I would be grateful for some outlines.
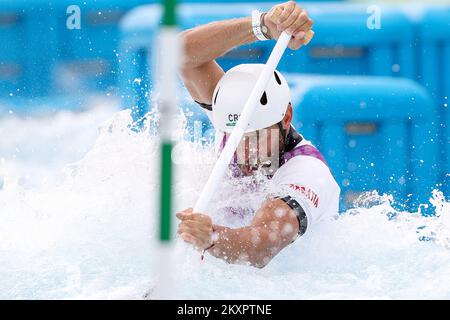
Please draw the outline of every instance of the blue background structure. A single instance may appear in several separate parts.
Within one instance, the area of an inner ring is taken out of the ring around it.
[[[278,69],[287,75],[293,87],[293,101],[295,108],[295,125],[324,153],[343,191],[343,208],[347,207],[359,193],[374,189],[395,194],[398,200],[412,210],[426,201],[432,189],[437,188],[449,195],[450,149],[450,114],[448,110],[450,91],[450,6],[424,6],[413,15],[402,6],[381,6],[381,29],[367,28],[368,5],[337,2],[322,4],[315,2],[303,4],[315,22],[316,36],[309,46],[297,51],[287,51]],[[55,109],[81,106],[87,94],[105,94],[121,96],[124,108],[131,108],[137,120],[151,109],[150,93],[153,88],[152,69],[154,40],[160,21],[159,7],[152,1],[130,0],[103,0],[81,1],[57,0],[3,0],[0,5],[0,116],[11,108],[26,113],[44,103]],[[274,3],[255,1],[225,1],[203,4],[199,1],[188,1],[180,6],[180,25],[184,29],[212,21],[249,15],[252,9],[268,10]],[[218,61],[226,69],[239,63],[265,62],[273,46],[272,40],[235,49]],[[77,4],[81,11],[81,30],[69,30],[66,26],[67,6]],[[202,112],[195,112],[189,120],[191,128],[194,121],[203,121],[205,131],[211,126]],[[192,109],[193,103],[185,98],[183,106]]]

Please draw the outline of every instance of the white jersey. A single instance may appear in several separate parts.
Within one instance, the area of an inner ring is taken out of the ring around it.
[[[328,166],[321,160],[312,156],[306,155],[297,155],[290,159],[279,168],[273,176],[272,181],[287,191],[289,195],[298,202],[305,212],[308,220],[308,227],[307,231],[320,221],[337,215],[339,210],[340,187],[335,180]],[[307,145],[314,146],[308,141],[303,139],[294,149],[303,145]]]

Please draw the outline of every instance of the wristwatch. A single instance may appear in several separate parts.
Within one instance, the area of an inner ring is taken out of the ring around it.
[[[253,10],[252,13],[252,26],[254,35],[261,41],[269,40],[271,40],[265,36],[268,32],[268,30],[266,26],[262,24],[261,17],[264,14],[257,10]]]

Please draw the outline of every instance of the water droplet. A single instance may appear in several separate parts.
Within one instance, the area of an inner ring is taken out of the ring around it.
[[[351,162],[349,163],[348,163],[347,167],[349,171],[355,171],[357,169],[357,165],[355,163]]]
[[[355,147],[357,143],[356,140],[352,139],[353,140],[350,140],[348,144],[350,148],[354,148]]]

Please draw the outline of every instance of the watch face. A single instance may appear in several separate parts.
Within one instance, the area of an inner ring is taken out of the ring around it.
[[[265,33],[267,33],[268,30],[266,26],[262,26],[262,31]]]

